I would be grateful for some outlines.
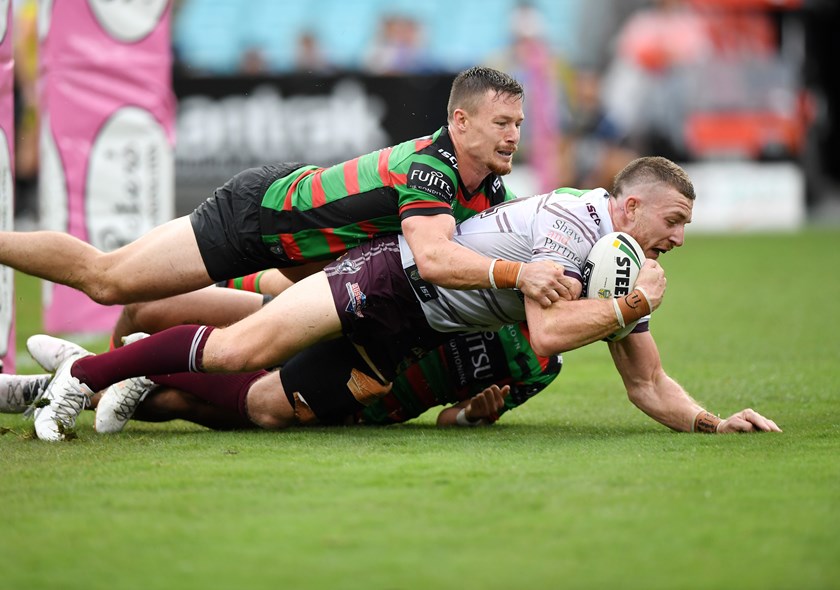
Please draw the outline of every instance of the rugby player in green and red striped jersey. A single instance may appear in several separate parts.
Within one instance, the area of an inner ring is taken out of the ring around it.
[[[439,425],[491,423],[504,412],[519,405],[548,385],[560,371],[562,360],[559,356],[540,357],[532,351],[526,326],[521,324],[505,326],[498,332],[484,332],[456,336],[416,363],[406,365],[395,380],[390,393],[366,406],[359,405],[355,416],[331,415],[330,422],[386,424],[410,420],[432,407],[453,404],[440,412]],[[157,301],[126,305],[114,329],[112,340],[118,347],[124,338],[136,332],[154,333],[179,324],[197,322],[213,325],[228,325],[257,311],[265,301],[253,293],[269,297],[279,294],[289,286],[288,280],[277,270],[273,269],[229,281],[226,289],[205,289]],[[138,419],[186,419],[212,428],[241,426],[234,412],[209,407],[186,392],[168,391],[149,395],[140,407]],[[296,359],[286,368],[286,379],[303,384],[302,396],[308,396],[308,384],[319,386],[318,394],[333,386],[319,383],[318,375],[323,373],[323,358],[330,358],[330,372],[347,370],[347,378],[337,380],[346,383],[352,371],[352,360],[358,354],[347,342],[334,341]],[[139,386],[110,388],[101,406],[98,395],[91,401],[97,408],[96,429],[110,432],[121,430],[147,392],[156,389],[153,382],[141,381]],[[29,346],[32,355],[50,369],[54,368],[63,349],[54,339],[40,337],[42,345]],[[485,391],[491,384],[507,388]],[[224,388],[221,380],[214,388]]]
[[[246,170],[233,177],[190,215],[173,220],[114,252],[105,253],[68,234],[57,232],[0,232],[0,263],[38,277],[79,289],[98,302],[109,305],[151,300],[189,291],[271,267],[287,268],[294,279],[312,273],[350,248],[381,235],[402,232],[414,250],[419,272],[427,282],[457,289],[492,287],[491,259],[458,245],[451,240],[456,223],[511,197],[500,176],[510,172],[523,118],[523,87],[504,72],[476,66],[459,74],[454,80],[447,109],[447,125],[427,137],[412,140],[327,168],[288,163]],[[559,266],[535,261],[517,272],[500,273],[503,288],[515,287],[545,307],[568,295]]]
[[[504,413],[517,407],[541,391],[557,377],[562,367],[562,356],[540,357],[531,348],[527,327],[523,324],[503,326],[500,331],[457,335],[415,363],[407,364],[395,379],[390,392],[366,406],[359,403],[355,413],[336,412],[327,401],[333,396],[323,396],[332,380],[322,383],[318,376],[323,373],[323,359],[329,357],[332,363],[331,371],[346,370],[349,379],[356,351],[348,341],[341,339],[323,345],[313,354],[305,353],[285,368],[285,379],[300,383],[310,383],[314,390],[303,387],[299,393],[315,405],[307,424],[351,424],[389,425],[414,419],[433,407],[446,406],[437,416],[438,426],[474,426],[492,424]],[[96,410],[96,430],[104,434],[122,431],[129,419],[158,422],[179,419],[190,421],[215,429],[239,429],[255,427],[222,399],[240,388],[271,387],[272,380],[260,385],[253,376],[264,377],[266,371],[244,376],[215,375],[182,381],[177,388],[148,381],[143,385],[124,383],[93,396],[89,407]],[[15,413],[24,411],[52,378],[48,375],[0,375],[0,412]],[[39,334],[26,342],[33,357],[51,372],[68,355],[83,350],[72,343]],[[233,295],[216,291],[212,297],[205,293],[203,309],[227,299],[243,299],[258,307],[258,299],[246,294]],[[204,400],[208,390],[216,391],[219,403],[213,405]],[[150,318],[153,311],[148,308],[142,317]],[[177,311],[169,304],[169,318]],[[199,397],[190,391],[200,387]],[[276,395],[286,395],[279,386]],[[157,313],[165,308],[157,305]]]

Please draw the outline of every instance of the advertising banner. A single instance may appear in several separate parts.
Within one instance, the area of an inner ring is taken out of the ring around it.
[[[450,88],[454,75],[406,76],[379,77],[347,74],[324,76],[291,75],[270,77],[194,78],[175,75],[174,86],[178,101],[176,165],[178,215],[186,214],[235,174],[246,168],[284,161],[329,165],[412,138],[430,134],[446,123],[446,110]]]
[[[40,2],[39,20],[41,93],[41,126],[39,188],[40,216],[43,228],[67,232],[106,252],[132,241],[174,216],[174,98],[171,85],[170,1],[164,0],[56,0]],[[90,332],[109,331],[120,309],[96,305],[79,291],[45,282],[44,301],[44,325],[48,332]]]
[[[12,36],[12,4],[10,0],[0,0],[0,230],[8,231],[13,229],[14,211],[14,101],[13,93],[14,77],[14,66]],[[15,351],[14,312],[14,275],[12,269],[0,266],[0,359],[3,364],[2,371],[14,372]]]

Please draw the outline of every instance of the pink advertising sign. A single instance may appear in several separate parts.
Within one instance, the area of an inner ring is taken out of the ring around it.
[[[14,65],[12,39],[12,8],[10,0],[0,0],[0,229],[7,231],[13,229],[14,206],[14,100],[13,95],[14,73]],[[3,371],[14,372],[15,355],[14,292],[13,271],[7,267],[0,267],[0,358],[3,362]]]
[[[174,216],[174,98],[171,85],[170,4],[167,0],[50,0],[41,2],[39,21],[42,117],[40,150],[39,201],[43,229],[66,231],[107,252],[132,241]],[[44,283],[45,329],[50,332],[109,332],[120,310],[116,307],[108,308],[95,304],[83,294],[67,287]]]

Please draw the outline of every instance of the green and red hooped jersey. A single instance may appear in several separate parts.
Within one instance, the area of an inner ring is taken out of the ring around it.
[[[458,335],[417,362],[405,367],[394,383],[390,393],[366,408],[356,416],[359,421],[370,424],[389,424],[411,420],[434,406],[454,404],[470,398],[491,384],[510,385],[512,389],[500,414],[520,405],[539,392],[556,378],[562,368],[562,359],[559,355],[550,357],[539,357],[531,347],[526,325],[522,323],[503,327],[500,331]]]
[[[260,219],[263,242],[271,247],[281,246],[289,260],[299,262],[335,258],[349,249],[378,236],[399,233],[401,220],[409,216],[451,213],[460,222],[492,206],[516,197],[505,187],[500,176],[490,174],[473,194],[467,194],[458,172],[455,151],[446,125],[432,135],[408,141],[326,168],[305,166],[271,184],[262,198]]]

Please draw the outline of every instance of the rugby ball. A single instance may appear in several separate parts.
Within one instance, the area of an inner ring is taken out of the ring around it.
[[[634,287],[644,259],[643,250],[633,237],[623,232],[613,232],[602,237],[593,246],[584,264],[583,271],[583,296],[587,298],[606,299],[627,295]],[[638,320],[605,338],[613,342],[624,338],[635,328]]]

